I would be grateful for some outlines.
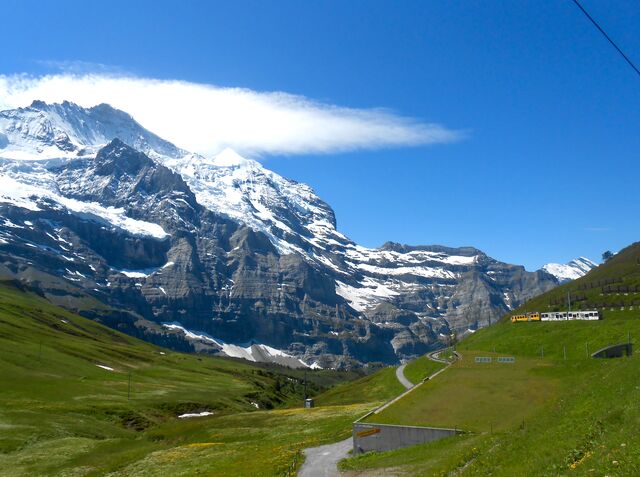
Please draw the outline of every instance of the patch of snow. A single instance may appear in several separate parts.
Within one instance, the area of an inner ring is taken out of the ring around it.
[[[176,321],[171,323],[161,323],[164,327],[182,332],[188,339],[204,341],[212,344],[219,348],[222,353],[228,357],[244,359],[249,361],[256,362],[263,361],[262,357],[277,357],[288,358],[305,367],[311,367],[311,366],[283,351],[264,344],[252,342],[244,344],[236,344],[228,343],[218,338],[215,338],[204,332],[189,330]]]
[[[336,293],[344,298],[356,311],[363,311],[386,299],[396,296],[400,293],[392,289],[392,282],[379,280],[376,280],[370,277],[365,277],[360,283],[362,287],[357,287],[346,284],[336,279]]]
[[[12,228],[24,229],[24,227],[16,224],[14,223],[10,220],[6,218],[3,218],[4,223],[2,224],[5,226]]]
[[[508,309],[512,309],[511,297],[509,295],[507,291],[503,292],[503,298],[506,305]]]
[[[160,225],[130,218],[126,216],[123,208],[106,207],[94,202],[85,202],[65,197],[51,191],[31,185],[19,182],[5,174],[0,174],[0,202],[9,203],[18,207],[34,211],[40,211],[39,202],[43,200],[52,201],[79,216],[91,220],[95,220],[108,223],[113,226],[134,235],[143,236],[148,236],[158,239],[162,239],[169,236]]]
[[[169,262],[161,267],[157,267],[144,269],[135,270],[127,269],[113,269],[113,270],[126,276],[130,278],[147,278],[162,269],[172,266],[175,262]]]
[[[118,272],[130,278],[144,278],[148,277],[151,273],[147,273],[138,271],[122,270],[118,270]]]
[[[202,417],[209,416],[214,414],[213,412],[205,411],[204,412],[198,413],[187,413],[179,415],[178,418],[184,419],[185,418],[189,418]]]
[[[108,366],[97,364],[96,365],[96,366],[105,370],[112,371],[114,371],[114,369]]]

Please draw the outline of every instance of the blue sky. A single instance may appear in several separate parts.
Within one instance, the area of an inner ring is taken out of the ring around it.
[[[459,139],[435,144],[362,148],[354,150],[260,154],[264,165],[285,176],[308,183],[335,209],[340,230],[361,244],[375,247],[388,240],[412,244],[472,245],[499,259],[534,269],[549,261],[563,262],[582,254],[598,261],[603,250],[616,250],[636,241],[639,235],[637,180],[640,176],[640,80],[569,0],[490,2],[471,1],[227,2],[90,2],[7,0],[3,1],[3,52],[0,56],[0,75],[56,73],[61,65],[76,72],[105,72],[243,88],[261,92],[281,91],[343,108],[385,108],[401,117],[465,132]],[[583,0],[583,4],[636,63],[640,63],[640,3],[633,1],[610,2]]]

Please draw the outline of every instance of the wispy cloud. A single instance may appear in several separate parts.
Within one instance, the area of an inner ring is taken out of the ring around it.
[[[26,75],[0,75],[0,110],[25,106],[35,99],[51,102],[71,101],[87,107],[106,102],[129,113],[145,127],[183,148],[205,154],[213,154],[228,146],[246,155],[327,153],[357,150],[445,143],[459,140],[464,134],[441,125],[402,116],[386,109],[355,109],[315,101],[306,97],[280,92],[265,92],[172,80],[161,80],[114,74],[82,74],[63,73],[38,77]]]
[[[118,75],[123,76],[132,74],[131,72],[119,66],[105,64],[101,63],[78,60],[34,60],[34,63],[45,68],[46,71],[51,72],[75,75],[93,74],[112,75]]]

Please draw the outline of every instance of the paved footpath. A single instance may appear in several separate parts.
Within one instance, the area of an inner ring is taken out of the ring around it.
[[[396,371],[396,376],[400,383],[407,389],[410,389],[415,385],[407,379],[404,374],[404,370],[407,364],[403,364],[397,368]]]
[[[340,473],[337,469],[337,463],[342,459],[348,457],[348,453],[353,447],[353,439],[350,437],[342,441],[332,444],[312,448],[308,448],[303,451],[306,457],[305,461],[297,475],[300,477],[340,477]],[[414,386],[404,375],[405,363],[396,369],[396,376],[400,383],[408,390],[412,389]],[[406,391],[382,407],[378,408],[376,412],[379,412],[396,401],[404,396],[409,391]],[[437,356],[437,352],[428,353],[428,358],[437,361],[448,363],[447,361],[442,359]],[[432,378],[446,369],[448,365],[430,377]]]
[[[353,447],[353,443],[352,436],[342,441],[335,443],[317,447],[304,449],[304,453],[306,458],[304,463],[297,475],[300,477],[339,477],[340,473],[337,469],[337,463],[342,459],[348,457],[348,453]]]

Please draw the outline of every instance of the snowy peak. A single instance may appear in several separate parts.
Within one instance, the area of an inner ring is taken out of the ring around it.
[[[48,171],[60,159],[65,161],[93,157],[103,147],[116,138],[181,175],[195,194],[199,203],[210,210],[265,233],[281,253],[303,253],[317,243],[331,241],[343,242],[346,238],[335,230],[335,216],[331,207],[321,200],[308,185],[286,179],[265,168],[259,163],[241,156],[231,149],[225,149],[213,158],[207,158],[181,150],[145,129],[129,115],[106,104],[85,108],[72,103],[49,104],[35,100],[29,107],[0,111],[0,159],[5,159],[0,169],[24,182],[55,189]]]
[[[149,201],[158,194],[163,197],[180,196],[182,201],[192,208],[196,206],[195,198],[181,176],[116,138],[98,151],[95,158],[72,161],[60,167],[51,168],[50,171],[55,174],[59,190],[67,196],[83,200],[94,200],[114,206],[126,206],[133,200]]]
[[[543,266],[542,269],[557,278],[560,283],[564,283],[581,277],[587,274],[589,271],[598,266],[599,265],[585,257],[580,257],[565,264],[550,263]]]
[[[221,167],[240,167],[242,166],[247,167],[259,165],[254,161],[245,158],[241,156],[236,152],[230,148],[226,148],[216,156],[212,162],[215,165]]]
[[[104,103],[87,109],[66,101],[62,103],[48,104],[42,101],[34,101],[29,107],[0,111],[0,158],[11,159],[36,160],[58,158],[71,158],[91,155],[114,138],[118,138],[134,148],[152,156],[183,157],[186,153],[167,141],[163,140],[140,125],[128,114]]]
[[[195,155],[181,159],[165,161],[165,165],[179,172],[194,192],[200,204],[212,211],[242,223],[267,235],[281,253],[303,253],[314,245],[314,241],[320,236],[345,241],[344,237],[335,230],[336,223],[334,213],[330,206],[320,199],[309,186],[285,178],[265,168],[258,162],[244,158],[231,149],[226,149],[213,158],[205,158]]]

